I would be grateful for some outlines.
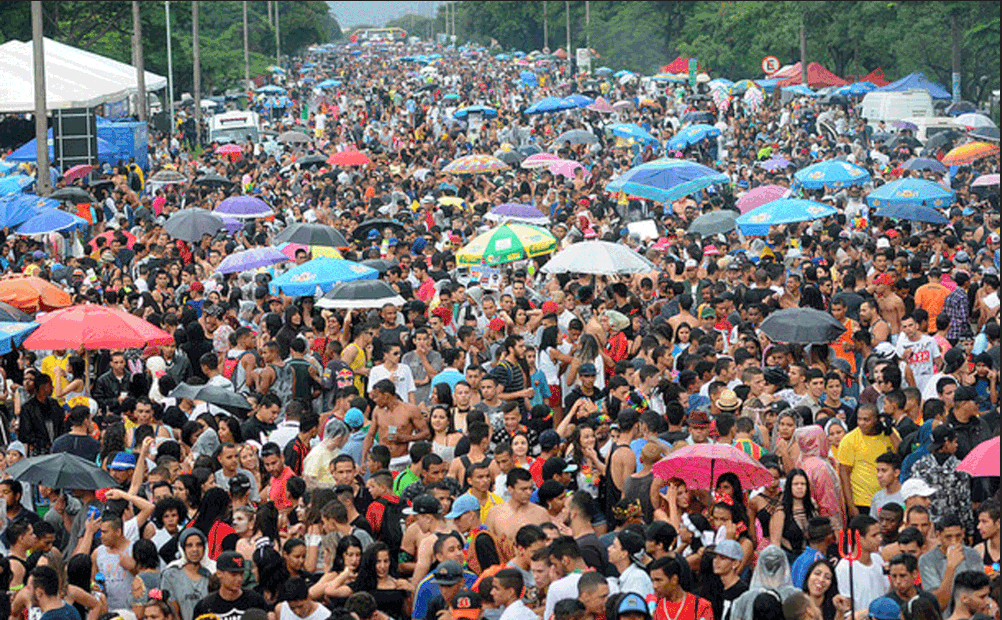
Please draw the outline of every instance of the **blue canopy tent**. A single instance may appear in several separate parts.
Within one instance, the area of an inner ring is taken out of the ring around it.
[[[5,158],[8,161],[23,162],[35,162],[38,156],[37,151],[36,140],[32,139],[17,149]],[[115,145],[108,141],[98,137],[97,140],[99,162],[113,164],[121,155],[118,149]],[[54,150],[52,142],[52,129],[48,130],[48,149],[50,162],[54,161]]]
[[[930,80],[921,72],[917,72],[900,79],[885,86],[878,88],[871,92],[901,92],[911,90],[927,90],[933,99],[944,100],[952,99],[951,93],[938,84]]]
[[[765,93],[770,94],[774,92],[777,85],[780,80],[778,79],[761,79],[757,80],[754,80],[754,83],[762,89]]]

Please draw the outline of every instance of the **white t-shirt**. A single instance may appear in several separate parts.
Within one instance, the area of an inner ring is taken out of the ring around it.
[[[279,620],[324,620],[332,614],[329,609],[322,605],[318,604],[314,612],[305,618],[301,618],[292,611],[287,602],[283,602],[278,605],[279,616]]]
[[[394,383],[398,397],[405,402],[409,402],[409,395],[416,391],[416,387],[411,370],[406,364],[399,364],[396,370],[391,373],[382,363],[371,368],[368,382],[369,390],[379,381],[383,379],[389,379]]]
[[[551,618],[553,615],[556,602],[566,599],[578,599],[578,583],[581,577],[581,573],[572,573],[550,584],[547,592],[544,615],[543,616],[544,620]]]
[[[858,562],[854,562],[853,571],[854,601],[856,609],[867,609],[870,603],[877,598],[884,596],[889,588],[888,578],[883,574],[884,562],[879,553],[873,553],[870,557],[872,563],[868,566]],[[850,596],[849,566],[847,560],[840,560],[835,570],[839,593],[846,597]]]
[[[939,347],[933,338],[925,334],[920,334],[917,341],[910,341],[902,331],[897,343],[896,352],[899,358],[904,359],[911,368],[915,378],[916,386],[920,391],[924,389],[928,381],[936,372],[933,361],[941,356]],[[905,358],[905,348],[911,348],[911,355]]]

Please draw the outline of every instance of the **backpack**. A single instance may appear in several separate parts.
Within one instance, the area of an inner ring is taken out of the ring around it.
[[[400,501],[390,501],[384,497],[373,500],[384,505],[384,511],[381,526],[375,537],[376,539],[385,543],[392,549],[399,549],[403,536],[403,531],[402,524],[404,517]]]
[[[223,366],[223,377],[232,381],[233,375],[243,356],[242,354],[236,358],[232,358],[228,356],[225,358]]]
[[[283,410],[292,397],[294,374],[292,367],[287,363],[280,367],[273,364],[271,365],[276,374],[276,379],[268,391],[275,394],[283,403]]]

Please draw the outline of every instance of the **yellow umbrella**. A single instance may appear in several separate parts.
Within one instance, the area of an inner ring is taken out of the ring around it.
[[[457,266],[466,267],[481,265],[499,265],[546,254],[556,250],[558,244],[556,238],[544,228],[518,223],[509,223],[497,227],[479,235],[473,239],[456,253]]]

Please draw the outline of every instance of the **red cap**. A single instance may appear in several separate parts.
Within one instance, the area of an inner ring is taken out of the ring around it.
[[[499,332],[503,331],[505,327],[505,322],[501,317],[496,317],[490,321],[488,326],[490,330],[494,331]]]
[[[889,286],[893,286],[894,282],[893,278],[887,273],[882,273],[874,280],[875,284]]]
[[[541,309],[544,314],[552,312],[554,313],[558,312],[559,308],[558,304],[552,300],[548,300],[542,303]]]
[[[204,285],[199,281],[193,281],[190,286],[190,290],[193,292],[204,292]]]
[[[895,229],[890,229],[885,232],[885,233],[888,237],[892,239],[897,237],[899,234],[897,230]]]

